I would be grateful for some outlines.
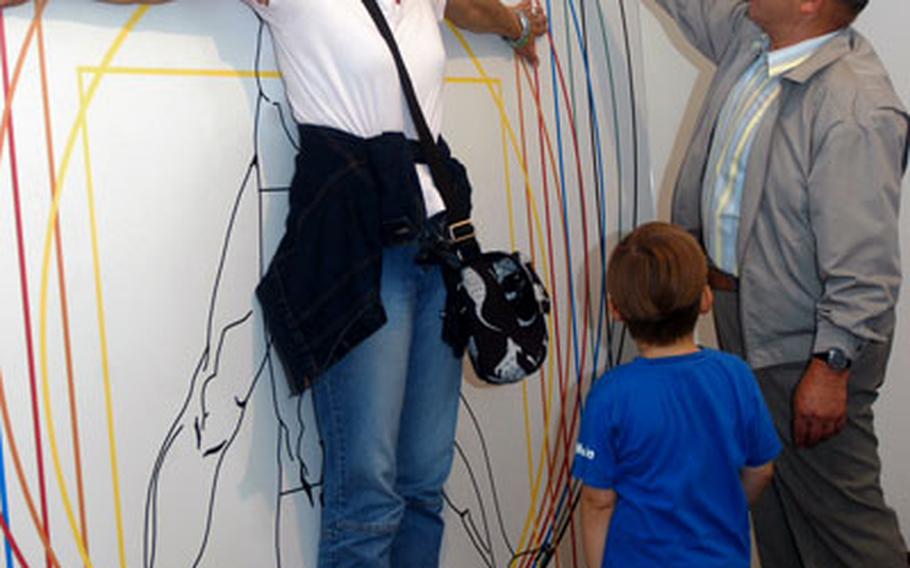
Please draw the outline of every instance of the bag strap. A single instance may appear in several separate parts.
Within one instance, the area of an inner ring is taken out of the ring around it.
[[[480,249],[475,237],[474,228],[470,220],[470,202],[463,188],[460,192],[453,182],[451,174],[440,149],[434,140],[420,105],[409,74],[395,39],[381,10],[374,0],[361,0],[390,50],[395,62],[403,92],[419,137],[420,145],[434,182],[446,207],[448,227],[447,235],[462,259],[478,255]]]

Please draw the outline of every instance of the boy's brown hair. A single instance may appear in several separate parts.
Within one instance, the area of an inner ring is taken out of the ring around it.
[[[691,235],[678,226],[660,222],[652,222],[639,227],[622,240],[610,257],[607,275],[607,288],[614,307],[622,317],[634,339],[656,346],[668,345],[693,332],[700,311],[701,297],[707,281],[707,261],[699,244]]]

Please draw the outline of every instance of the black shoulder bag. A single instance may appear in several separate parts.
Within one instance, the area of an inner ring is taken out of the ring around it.
[[[505,384],[517,382],[539,369],[546,357],[548,349],[546,318],[550,305],[548,294],[532,265],[517,252],[481,252],[470,218],[470,188],[465,175],[457,176],[461,184],[454,182],[451,172],[460,170],[452,158],[445,158],[433,138],[417,99],[411,80],[393,35],[375,0],[362,0],[387,44],[395,61],[404,94],[420,139],[421,150],[446,207],[446,234],[435,256],[442,266],[447,289],[447,299],[443,338],[461,357],[466,347],[478,378],[493,384]]]

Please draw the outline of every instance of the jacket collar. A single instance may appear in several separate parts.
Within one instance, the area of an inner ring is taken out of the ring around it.
[[[823,45],[811,56],[804,62],[785,73],[783,78],[796,83],[804,83],[810,79],[816,74],[849,53],[854,47],[856,40],[856,32],[850,27],[846,27]]]

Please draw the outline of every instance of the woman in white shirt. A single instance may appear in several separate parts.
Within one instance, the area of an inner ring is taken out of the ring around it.
[[[423,237],[443,213],[444,204],[425,165],[415,165],[406,141],[417,139],[390,52],[360,0],[273,0],[266,6],[247,0],[268,24],[294,116],[301,126],[299,166],[291,191],[287,232],[258,291],[271,333],[295,391],[311,386],[323,447],[323,504],[318,566],[421,568],[437,566],[443,531],[443,486],[452,465],[462,361],[441,338],[446,292],[438,266],[415,263]],[[444,14],[461,27],[518,39],[517,50],[530,61],[536,61],[532,39],[546,30],[546,18],[526,2],[510,9],[493,0],[377,0],[407,65],[419,102],[434,136],[440,136],[445,55],[439,25]]]

